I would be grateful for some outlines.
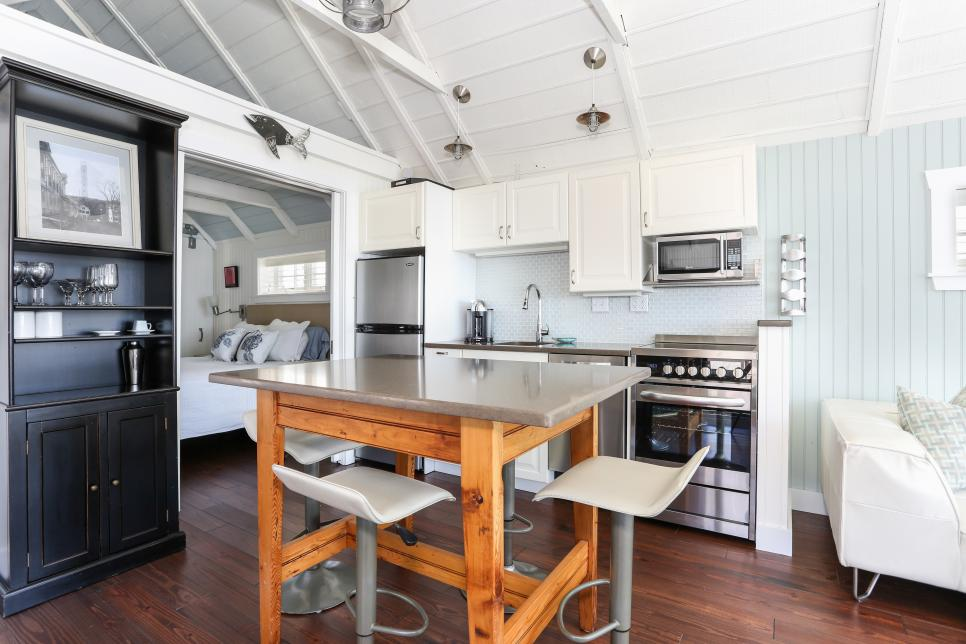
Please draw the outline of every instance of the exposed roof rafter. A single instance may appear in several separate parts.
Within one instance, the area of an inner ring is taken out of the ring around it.
[[[432,171],[434,178],[441,182],[446,183],[446,177],[435,157],[428,148],[415,126],[407,111],[401,102],[397,94],[386,78],[383,66],[369,50],[357,43],[356,48],[380,89],[384,97],[426,165]]]
[[[616,44],[623,45],[627,45],[627,40],[626,31],[622,16],[614,5],[613,0],[590,0],[590,2],[611,39]]]
[[[99,0],[102,4],[112,16],[122,27],[131,39],[135,41],[145,54],[158,66],[167,69],[167,67],[160,58],[122,13],[114,3],[113,0]]]
[[[350,30],[343,23],[339,15],[323,7],[318,0],[291,0],[297,5],[338,33],[349,38],[357,47],[362,46],[368,51],[377,54],[379,58],[425,87],[435,92],[445,94],[446,92],[436,72],[429,66],[404,50],[384,35],[380,33],[365,34]],[[394,19],[399,19],[400,13]]]
[[[186,193],[214,199],[246,204],[271,210],[282,225],[292,236],[298,236],[298,227],[282,207],[270,193],[264,191],[193,174],[186,173],[184,179],[184,189]]]
[[[429,58],[419,37],[406,14],[402,12],[394,18],[397,23],[405,40],[420,59],[429,66]],[[482,181],[488,184],[493,182],[493,177],[479,149],[473,141],[471,136],[464,128],[462,135],[463,140],[474,148],[469,155]],[[444,113],[455,130],[457,126],[457,117],[455,107],[450,94],[438,94],[437,99]]]
[[[190,195],[185,195],[183,209],[189,211],[221,217],[228,218],[245,238],[249,241],[255,242],[255,234],[226,203],[206,198]]]
[[[371,131],[358,110],[337,77],[333,68],[324,57],[292,5],[290,0],[276,0],[279,6],[322,75],[333,91],[339,104],[349,119],[353,122],[365,141],[375,150],[381,151]]]
[[[216,249],[216,243],[197,221],[192,218],[189,214],[185,213],[184,212],[183,217],[184,222],[193,225],[199,230],[199,234],[213,250]]]
[[[868,122],[867,134],[871,136],[879,135],[883,128],[883,122],[886,115],[886,106],[891,73],[891,69],[898,40],[900,13],[900,0],[881,0],[879,11],[879,32],[875,52],[867,112]]]
[[[66,0],[53,0],[56,4],[64,13],[75,27],[86,37],[96,42],[101,43],[103,42],[97,35],[90,26],[70,5]]]
[[[182,6],[205,36],[223,61],[229,68],[235,77],[254,101],[263,107],[268,107],[266,102],[245,74],[234,58],[208,23],[192,0],[178,0]]]

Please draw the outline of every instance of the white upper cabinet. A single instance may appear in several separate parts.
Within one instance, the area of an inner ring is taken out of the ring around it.
[[[569,202],[570,270],[570,292],[610,294],[641,292],[642,288],[642,255],[639,163],[625,164],[578,170],[571,174]]]
[[[506,210],[507,188],[506,183],[496,183],[454,191],[453,249],[467,251],[503,247],[506,243]]]
[[[507,187],[506,228],[507,246],[530,246],[547,244],[564,243],[568,242],[568,174],[560,173],[510,182]]]
[[[755,146],[749,145],[705,152],[655,158],[641,163],[641,178],[643,208],[641,217],[643,234],[647,236],[724,230],[757,228],[757,195]]]
[[[360,217],[360,230],[359,237],[360,251],[367,252],[420,247],[424,246],[426,191],[427,183],[423,182],[366,194],[362,198]]]

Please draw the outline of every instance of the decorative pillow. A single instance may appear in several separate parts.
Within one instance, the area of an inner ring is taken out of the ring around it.
[[[247,334],[238,346],[237,355],[236,355],[238,362],[244,362],[256,364],[261,364],[265,362],[269,355],[272,348],[276,343],[279,333],[275,331],[262,331],[256,330]]]
[[[963,388],[950,402],[955,405],[962,407],[966,407],[966,388]]]
[[[297,361],[302,356],[298,349],[305,330],[309,325],[308,321],[298,323],[294,322],[286,322],[276,319],[268,326],[268,330],[278,332],[278,338],[269,355],[269,359],[273,361]]]
[[[231,329],[219,335],[214,341],[212,345],[211,354],[215,359],[227,362],[231,362],[234,358],[239,345],[243,339],[247,332],[241,329]]]
[[[252,324],[242,321],[233,326],[234,329],[240,329],[249,332],[259,330],[264,330],[268,327],[265,325],[260,325]]]
[[[301,336],[297,351],[299,358],[299,360],[303,359],[304,354],[309,342],[308,329]]]
[[[898,386],[897,392],[899,419],[901,427],[915,436],[923,445],[945,476],[952,491],[966,491],[966,408],[950,403],[935,400]]]

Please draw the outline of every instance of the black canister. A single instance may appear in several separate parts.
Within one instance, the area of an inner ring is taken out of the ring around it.
[[[125,381],[130,390],[137,390],[141,387],[144,367],[144,349],[139,341],[130,341],[125,343],[121,350]]]

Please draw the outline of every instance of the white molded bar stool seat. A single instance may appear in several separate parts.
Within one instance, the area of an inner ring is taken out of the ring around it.
[[[288,614],[312,614],[333,608],[343,603],[346,594],[355,588],[355,567],[337,558],[332,558],[285,581],[282,587],[282,612]],[[302,466],[307,475],[318,477],[321,462],[339,453],[361,447],[357,443],[293,429],[285,428],[285,451]],[[305,522],[304,535],[319,528],[321,512],[318,502],[306,496],[304,514]],[[251,410],[243,413],[243,422],[247,435],[257,443],[257,410]]]
[[[379,524],[394,523],[440,501],[455,501],[454,496],[445,490],[424,482],[381,470],[364,467],[349,468],[321,478],[317,478],[287,467],[275,464],[272,468],[275,474],[287,488],[356,517],[356,591],[350,591],[345,598],[346,605],[354,617],[357,643],[372,643],[375,632],[403,637],[420,637],[429,626],[428,616],[417,602],[404,594],[377,587],[377,532]],[[377,593],[395,597],[407,603],[417,611],[423,622],[417,629],[401,629],[376,623]],[[358,594],[358,606],[354,608],[351,601],[353,594]]]
[[[580,584],[564,596],[559,606],[557,616],[558,625],[563,635],[572,641],[583,643],[593,641],[610,632],[611,644],[626,644],[630,643],[634,523],[634,517],[653,517],[663,512],[684,489],[694,475],[710,448],[706,446],[697,452],[682,467],[668,467],[608,456],[598,456],[582,461],[540,490],[534,497],[534,502],[549,498],[567,500],[611,511],[611,579],[597,579]],[[610,583],[610,623],[584,636],[566,630],[563,617],[567,603],[574,596],[586,589]]]

